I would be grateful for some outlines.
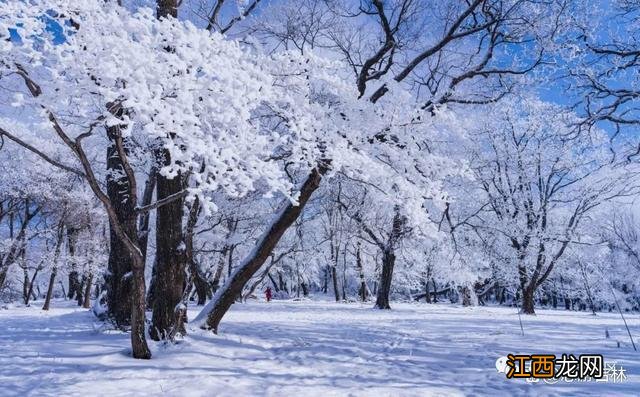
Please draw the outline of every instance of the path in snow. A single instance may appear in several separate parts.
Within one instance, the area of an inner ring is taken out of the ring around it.
[[[537,316],[523,316],[525,337],[521,336],[516,309],[496,307],[465,308],[448,305],[395,303],[393,311],[372,310],[369,305],[316,302],[257,302],[235,305],[222,323],[219,337],[197,329],[175,346],[151,342],[154,357],[150,362],[128,358],[128,335],[102,329],[89,312],[59,301],[50,312],[43,312],[39,301],[29,308],[15,307],[0,310],[0,396],[85,396],[161,395],[176,396],[316,396],[342,396],[517,395],[640,395],[640,353],[633,352],[619,315],[610,313],[595,316],[582,312],[540,310]],[[606,361],[616,361],[626,369],[628,379],[622,383],[591,382],[546,384],[507,379],[495,370],[495,359],[508,353],[603,354]],[[627,320],[640,343],[640,315],[628,314]],[[609,330],[612,339],[605,339],[605,327]],[[197,313],[197,309],[189,311],[192,319]]]

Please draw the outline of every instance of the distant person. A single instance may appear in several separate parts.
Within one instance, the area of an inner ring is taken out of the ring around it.
[[[271,302],[270,301],[272,297],[272,291],[270,287],[267,287],[265,293],[267,302]]]

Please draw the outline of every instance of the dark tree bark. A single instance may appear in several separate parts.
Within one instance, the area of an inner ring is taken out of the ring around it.
[[[433,303],[437,303],[438,302],[437,295],[438,295],[437,290],[437,286],[435,281],[432,277],[432,282],[434,290],[433,297]]]
[[[104,193],[93,169],[92,164],[82,146],[81,138],[87,134],[82,134],[75,139],[70,138],[58,121],[54,113],[43,107],[43,109],[55,133],[61,140],[73,153],[82,166],[83,172],[53,162],[54,165],[80,176],[86,180],[93,193],[103,205],[108,215],[112,229],[125,247],[132,260],[131,273],[134,287],[131,302],[131,335],[132,357],[140,359],[148,359],[152,356],[146,342],[144,302],[145,294],[144,261],[138,245],[135,221],[135,216],[133,222],[134,233],[129,234],[124,225],[119,222],[115,204],[111,200],[109,195]],[[115,125],[107,128],[108,137],[114,142],[121,166],[128,181],[127,195],[134,208],[137,200],[135,174],[128,161],[125,145],[120,130],[121,126]],[[22,70],[21,76],[32,96],[37,97],[41,95],[42,89],[30,77],[26,71]],[[109,110],[115,117],[120,112],[118,103],[107,103]],[[51,163],[52,161],[38,151],[23,145],[26,148]]]
[[[81,147],[77,145],[72,147],[78,155],[85,171],[87,181],[94,192],[103,204],[109,217],[111,246],[109,258],[109,274],[106,280],[108,308],[108,315],[121,328],[131,324],[131,335],[132,357],[139,359],[151,359],[151,354],[146,341],[145,286],[145,261],[139,246],[139,236],[137,228],[137,186],[134,172],[128,161],[126,142],[121,133],[121,125],[107,126],[107,135],[111,143],[107,152],[107,169],[113,171],[107,175],[107,196],[102,193],[88,160]],[[125,112],[119,106],[111,113],[120,119]]]
[[[38,266],[35,270],[30,280],[26,279],[28,280],[28,287],[25,300],[25,305],[28,305],[31,298],[33,295],[33,299],[36,299],[36,295],[34,294],[34,290],[35,280],[39,272],[42,268],[42,266]]]
[[[77,241],[80,230],[72,227],[67,227],[67,236],[69,259],[71,263],[71,271],[68,276],[69,291],[68,292],[68,299],[75,299],[81,306],[82,294],[82,284],[79,278],[79,274],[75,257]]]
[[[224,269],[226,254],[226,250],[227,246],[225,245],[220,255],[216,269],[214,275],[211,286],[212,292],[216,293],[219,288],[220,284],[220,280],[222,276],[222,273]]]
[[[367,291],[362,260],[361,253],[360,242],[358,242],[356,252],[356,266],[359,274],[360,282],[359,292],[359,296],[362,302],[365,302],[367,298]]]
[[[13,212],[9,214],[9,232],[10,237],[13,241],[4,255],[5,256],[0,256],[0,290],[4,285],[8,269],[18,258],[23,253],[26,242],[26,234],[29,223],[33,220],[40,211],[42,207],[38,206],[33,211],[29,211],[31,204],[28,198],[24,205],[24,215],[22,218],[20,228],[14,239],[14,216]]]
[[[150,335],[153,340],[170,339],[172,336],[177,324],[176,308],[182,300],[186,280],[185,275],[186,260],[184,248],[184,239],[182,223],[184,199],[180,198],[157,209],[156,226],[156,249],[155,276],[152,280],[153,298],[151,304],[153,310],[152,325],[150,329]],[[158,174],[157,178],[156,195],[157,200],[161,200],[183,191],[183,176],[179,174],[171,178]],[[157,19],[169,17],[177,18],[178,12],[178,0],[157,0]],[[169,150],[159,149],[158,154],[163,165],[171,165],[171,160]],[[167,51],[172,51],[171,43],[168,43]]]
[[[78,277],[78,273],[74,268],[68,275],[68,282],[69,288],[67,298],[71,300],[75,299],[78,287],[80,283]]]
[[[425,302],[427,303],[431,303],[430,293],[429,280],[427,279],[424,284],[425,288]]]
[[[59,223],[56,236],[56,243],[53,260],[52,269],[49,281],[45,302],[43,306],[43,310],[49,310],[56,276],[57,274],[58,262],[64,237],[64,224],[62,219]]]
[[[209,288],[204,275],[195,259],[194,248],[194,231],[200,211],[200,203],[198,198],[196,198],[190,208],[185,235],[185,253],[189,271],[190,281],[195,288],[198,298],[197,305],[204,305],[208,296],[210,295]]]
[[[527,314],[535,314],[535,306],[534,299],[535,289],[530,287],[525,287],[523,291],[522,298],[522,313]]]
[[[322,289],[321,287],[322,292],[326,294],[328,291],[328,282],[330,270],[330,266],[328,265],[326,266],[325,266],[323,274],[323,280]]]
[[[105,276],[105,285],[107,292],[107,315],[119,328],[125,328],[131,324],[132,297],[132,273],[133,259],[126,245],[118,235],[116,227],[110,218],[110,246],[108,262],[108,271]],[[127,236],[137,236],[136,215],[135,209],[136,203],[130,195],[131,186],[125,172],[121,157],[119,156],[116,144],[119,134],[120,126],[107,127],[107,135],[110,140],[110,144],[107,150],[107,194],[115,213],[118,223]],[[123,117],[123,111],[120,110],[113,115],[117,117]]]
[[[49,310],[50,308],[50,304],[53,292],[53,291],[55,280],[57,273],[57,269],[55,266],[52,270],[49,281],[48,286],[47,292],[44,305],[43,306],[43,310]]]
[[[0,290],[2,289],[6,281],[7,269],[0,269]]]
[[[279,287],[272,275],[268,271],[267,275],[272,283],[272,284],[274,287],[275,292],[279,292]]]
[[[165,17],[169,17],[177,18],[178,14],[178,6],[180,2],[179,0],[157,0],[157,18],[159,19]]]
[[[340,293],[338,288],[337,271],[338,260],[339,252],[339,247],[334,241],[335,234],[332,229],[330,237],[330,242],[331,258],[332,262],[331,267],[331,275],[332,285],[334,293],[335,301],[338,302],[340,301]]]
[[[471,287],[467,286],[463,286],[460,290],[460,293],[462,297],[462,305],[466,307],[468,306],[472,306],[472,301],[471,296],[472,292],[471,291]]]
[[[289,290],[287,286],[286,282],[285,282],[281,272],[279,271],[277,272],[278,276],[279,284],[279,289],[288,293],[289,293]]]
[[[335,301],[338,302],[340,301],[340,293],[338,287],[337,273],[336,266],[332,266],[331,269],[332,284],[333,286]]]
[[[86,283],[87,279],[87,278],[86,274],[82,276],[81,282],[76,285],[76,297],[77,305],[81,307],[84,301],[83,295],[84,293],[84,287]]]
[[[395,263],[395,253],[390,249],[386,249],[383,251],[382,264],[382,271],[380,276],[380,280],[377,292],[376,302],[374,307],[378,309],[390,309],[389,298],[391,289],[391,285]]]
[[[399,211],[398,206],[394,210],[395,214],[394,215],[392,229],[388,240],[385,245],[382,246],[382,269],[377,294],[376,303],[374,307],[380,309],[390,309],[389,299],[391,288],[396,257],[395,252],[396,245],[401,237],[403,228],[404,220]]]
[[[279,290],[278,287],[273,278],[270,274],[270,272],[273,266],[286,256],[288,252],[285,252],[276,257],[273,255],[271,255],[271,261],[264,271],[262,273],[257,279],[251,286],[248,290],[243,297],[245,301],[253,294],[255,290],[264,280],[268,276],[273,284],[276,292]],[[302,282],[303,289],[306,288],[304,282]],[[307,294],[305,292],[305,297]]]
[[[24,250],[23,250],[21,255],[22,255],[23,284],[22,293],[23,301],[26,305],[27,304],[29,299],[28,293],[29,287],[29,277],[24,258]]]
[[[233,268],[233,256],[235,249],[237,245],[233,244],[229,246],[228,252],[228,256],[227,260],[228,264],[228,277],[230,278],[232,274]]]
[[[150,212],[146,212],[140,215],[138,223],[139,246],[146,264],[149,230]],[[147,179],[143,193],[141,206],[145,206],[150,205],[152,201],[157,179],[157,170],[155,166],[152,166]]]
[[[271,254],[276,245],[287,230],[298,218],[311,196],[319,188],[322,177],[328,169],[329,163],[322,161],[310,174],[301,187],[297,206],[289,202],[285,202],[269,227],[260,238],[251,254],[239,265],[240,267],[224,285],[216,300],[211,302],[198,317],[206,315],[206,322],[202,327],[217,333],[218,327],[221,320],[236,299],[241,293],[245,285],[260,268]]]
[[[89,273],[86,279],[84,293],[82,308],[90,308],[90,298],[91,288],[93,281],[93,274]]]
[[[152,280],[153,299],[151,303],[153,310],[152,325],[150,329],[150,336],[155,340],[168,339],[175,325],[176,317],[175,312],[177,305],[181,302],[186,282],[186,259],[184,247],[184,239],[182,226],[183,210],[183,199],[178,199],[157,209],[156,226],[156,247],[155,274]],[[172,179],[168,179],[162,175],[158,175],[156,196],[158,201],[181,191],[183,187],[182,177],[178,175]],[[165,156],[165,165],[170,161]]]

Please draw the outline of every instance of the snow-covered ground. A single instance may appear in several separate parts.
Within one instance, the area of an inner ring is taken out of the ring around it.
[[[374,396],[487,395],[640,395],[640,356],[631,347],[619,314],[609,313],[592,316],[588,313],[540,310],[537,316],[523,316],[525,337],[521,335],[517,312],[512,308],[484,307],[463,308],[449,305],[395,303],[392,311],[372,310],[370,305],[301,301],[237,304],[223,321],[219,337],[196,329],[176,345],[152,344],[154,357],[150,362],[128,358],[128,335],[118,332],[105,330],[89,311],[72,307],[70,302],[57,301],[50,312],[42,312],[40,301],[28,308],[11,306],[0,310],[0,396],[153,396],[157,395],[180,396]],[[626,370],[627,381],[619,383],[590,382],[528,383],[522,380],[508,380],[494,368],[496,359],[509,353],[602,353],[606,361],[615,361]],[[628,313],[627,320],[636,338],[640,342],[640,315]],[[605,340],[605,329],[609,330],[611,338]],[[193,319],[198,309],[189,312]]]

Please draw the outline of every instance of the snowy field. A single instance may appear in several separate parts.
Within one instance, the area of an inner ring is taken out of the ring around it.
[[[50,312],[43,312],[39,301],[29,308],[10,306],[0,309],[0,396],[156,396],[338,396],[573,395],[640,395],[640,353],[633,352],[619,315],[611,313],[591,317],[588,313],[542,310],[534,317],[523,317],[525,336],[521,334],[516,309],[492,307],[463,308],[444,304],[395,304],[393,311],[376,311],[368,305],[306,301],[236,304],[223,322],[219,337],[196,329],[176,345],[151,344],[155,357],[150,361],[133,360],[127,356],[129,341],[127,334],[107,330],[86,310],[73,307],[67,302],[57,301]],[[508,353],[602,353],[606,361],[616,361],[626,369],[627,380],[620,383],[591,382],[546,384],[507,379],[495,369],[495,359]],[[640,317],[636,314],[626,316],[636,338],[640,342]],[[609,330],[611,338],[605,340],[605,329]]]

